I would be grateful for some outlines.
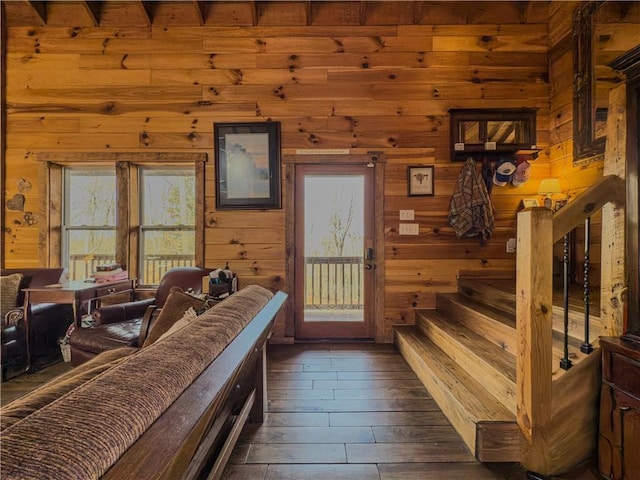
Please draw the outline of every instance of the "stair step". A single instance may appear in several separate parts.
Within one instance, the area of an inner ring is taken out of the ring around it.
[[[460,278],[458,281],[458,292],[462,295],[478,303],[493,307],[514,318],[516,313],[515,296],[515,280],[501,280],[468,278]]]
[[[416,317],[417,325],[425,336],[474,378],[481,378],[486,389],[495,397],[510,411],[516,412],[516,365],[515,356],[457,321],[453,321],[436,310],[420,310]]]
[[[502,311],[474,301],[458,293],[438,293],[436,299],[436,307],[439,312],[460,323],[506,351],[515,355],[517,350],[515,330],[515,316],[506,314]]]
[[[515,413],[509,410],[484,387],[485,377],[475,378],[436,345],[416,326],[400,326],[395,329],[397,347],[448,419],[460,435],[472,454],[483,461],[518,461],[520,457],[522,439],[517,429]],[[493,431],[494,426],[503,433]]]
[[[515,317],[511,317],[502,311],[474,301],[461,294],[453,293],[438,294],[436,302],[437,310],[448,322],[455,321],[460,323],[466,327],[499,347],[505,351],[515,355],[517,348],[517,337],[515,327]],[[553,330],[553,338],[552,369],[554,377],[562,374],[559,368],[560,359],[564,356],[563,341],[563,335],[561,331]],[[569,357],[572,361],[577,362],[584,358],[585,354],[579,350],[583,340],[569,336]],[[598,345],[597,337],[591,341],[595,349]],[[422,310],[427,313],[432,310]]]
[[[515,280],[487,278],[460,278],[458,282],[458,293],[477,305],[484,305],[484,307],[499,311],[515,320],[516,314]],[[584,337],[584,310],[581,306],[581,302],[575,300],[576,295],[574,294],[569,305],[568,318],[569,335],[581,341]],[[553,329],[559,331],[563,331],[564,325],[564,310],[562,294],[556,293],[553,300]],[[591,313],[599,310],[592,305],[589,317],[590,321],[590,340],[592,344],[597,339],[600,328],[600,317]]]
[[[416,324],[411,326],[399,326],[395,328],[397,347],[476,458],[484,462],[521,462],[526,442],[516,422],[516,354],[519,341],[516,326],[515,279],[501,273],[487,277],[480,275],[459,276],[458,293],[437,293],[435,310],[416,310]],[[597,360],[597,351],[588,356],[580,351],[584,335],[583,327],[584,311],[580,311],[577,293],[573,292],[569,308],[578,308],[568,312],[569,331],[568,354],[575,368],[565,371],[559,365],[564,354],[563,333],[564,313],[562,297],[554,294],[551,366],[554,388],[574,388],[575,376],[567,373],[584,370]],[[592,332],[598,332],[600,323],[598,316],[590,315]],[[598,348],[598,338],[591,333],[590,337],[594,349]]]

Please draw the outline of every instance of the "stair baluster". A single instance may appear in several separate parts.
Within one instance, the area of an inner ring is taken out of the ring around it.
[[[572,362],[569,358],[568,343],[569,315],[569,234],[565,234],[563,244],[563,281],[564,285],[563,300],[563,305],[564,309],[563,314],[564,325],[563,338],[564,355],[560,362],[560,367],[565,370],[567,370],[572,367]]]
[[[583,279],[584,295],[583,302],[584,300],[584,341],[580,348],[581,352],[588,354],[593,351],[593,347],[589,340],[590,340],[589,330],[590,326],[590,314],[589,305],[590,301],[589,284],[590,251],[590,227],[591,217],[586,217],[584,226],[585,230],[584,239],[584,275]]]

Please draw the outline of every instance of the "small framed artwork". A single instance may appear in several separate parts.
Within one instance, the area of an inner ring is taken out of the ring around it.
[[[409,166],[407,170],[408,192],[408,196],[434,196],[434,166]]]
[[[214,130],[216,187],[216,209],[281,209],[280,122],[250,122],[248,123],[214,123]]]
[[[538,207],[539,205],[538,199],[534,198],[525,198],[527,199],[522,199],[522,208]]]

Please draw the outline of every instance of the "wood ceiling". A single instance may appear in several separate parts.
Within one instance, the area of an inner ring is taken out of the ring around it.
[[[42,26],[59,27],[151,26],[286,26],[329,25],[375,25],[491,23],[495,21],[494,16],[499,16],[502,24],[507,18],[510,23],[546,23],[546,2],[520,1],[483,2],[411,1],[214,1],[191,0],[175,1],[55,1],[6,0],[2,2],[5,25],[9,27]]]

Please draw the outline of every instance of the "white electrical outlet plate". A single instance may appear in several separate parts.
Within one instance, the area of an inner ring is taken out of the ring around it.
[[[405,223],[399,225],[399,234],[402,235],[418,235],[419,233],[419,224],[415,223]]]
[[[516,251],[516,244],[517,246],[516,238],[509,238],[507,242],[506,248],[506,252],[509,253],[515,253]]]
[[[400,210],[399,213],[399,219],[402,220],[414,220],[414,210]]]

